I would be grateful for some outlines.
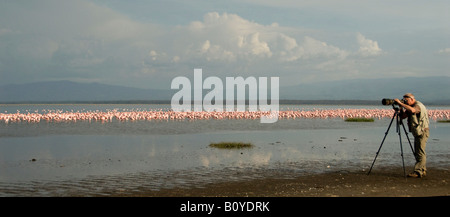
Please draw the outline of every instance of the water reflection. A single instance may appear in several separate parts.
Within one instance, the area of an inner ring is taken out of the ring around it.
[[[39,179],[49,180],[60,179],[72,177],[81,178],[91,175],[109,175],[140,172],[189,170],[195,168],[202,167],[219,170],[229,167],[243,168],[248,167],[271,167],[275,165],[311,161],[330,162],[343,161],[350,162],[350,165],[368,166],[376,152],[386,129],[385,127],[360,127],[356,128],[347,126],[342,129],[295,129],[266,131],[262,130],[246,131],[222,131],[186,134],[158,135],[131,135],[127,134],[117,135],[50,135],[35,137],[8,137],[0,138],[0,166],[2,170],[0,181],[28,180]],[[440,166],[448,167],[449,147],[448,124],[433,129],[427,148],[430,163],[439,162]],[[397,164],[400,154],[399,142],[396,132],[391,130],[381,151],[377,164]],[[249,142],[254,143],[254,149],[224,150],[209,147],[210,142],[230,141]],[[413,165],[414,160],[406,139],[403,139],[403,149],[405,153],[405,163]],[[306,169],[310,171],[319,171],[323,169],[310,164]],[[343,169],[348,165],[338,165]]]

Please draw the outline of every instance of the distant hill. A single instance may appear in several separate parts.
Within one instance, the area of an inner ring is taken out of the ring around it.
[[[152,89],[144,89],[102,84],[100,83],[80,83],[68,81],[51,81],[49,82],[41,82],[25,84],[17,84],[0,86],[0,102],[57,102],[102,101],[121,101],[125,100],[129,101],[136,100],[170,100],[171,95],[171,91]]]
[[[281,102],[294,103],[304,103],[308,104],[315,103],[353,103],[353,101],[373,104],[373,102],[379,102],[383,98],[401,98],[404,93],[411,92],[415,94],[417,99],[425,103],[429,103],[441,105],[450,105],[450,77],[443,76],[441,77],[427,77],[423,78],[411,77],[396,79],[366,79],[350,80],[331,82],[323,82],[285,87],[280,87],[280,96]],[[142,102],[162,101],[170,103],[172,96],[179,90],[172,90],[168,88],[167,90],[152,89],[146,89],[127,87],[97,83],[81,83],[69,81],[49,81],[24,84],[13,84],[0,86],[0,103],[37,102],[113,102],[118,101],[127,103]],[[204,95],[208,91],[203,91]]]
[[[414,94],[419,101],[436,104],[446,105],[450,105],[450,77],[444,76],[439,77],[426,77],[422,78],[414,77],[409,77],[397,79],[360,79],[330,82],[323,82],[280,88],[280,98],[286,99],[297,100],[377,100],[381,101],[382,98],[401,98],[406,93],[410,92]]]

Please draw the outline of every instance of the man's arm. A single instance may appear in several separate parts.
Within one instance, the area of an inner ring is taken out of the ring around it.
[[[416,108],[403,103],[398,99],[395,99],[395,102],[399,105],[404,108],[408,111],[409,111],[414,114],[418,112]]]

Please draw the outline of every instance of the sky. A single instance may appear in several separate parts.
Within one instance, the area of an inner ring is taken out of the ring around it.
[[[204,78],[211,76],[224,77],[280,77],[280,86],[298,85],[315,82],[355,79],[390,78],[395,79],[404,77],[449,76],[450,57],[450,2],[442,0],[419,1],[415,0],[376,0],[371,1],[349,0],[305,0],[297,1],[279,0],[275,1],[263,0],[190,0],[73,0],[0,0],[0,85],[47,81],[67,80],[79,82],[93,82],[142,88],[170,89],[171,81],[178,76],[192,77],[195,68],[202,68]]]

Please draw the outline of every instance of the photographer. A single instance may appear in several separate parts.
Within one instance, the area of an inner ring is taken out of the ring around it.
[[[408,122],[409,131],[413,133],[414,139],[414,154],[416,159],[416,163],[413,172],[408,175],[408,177],[416,177],[420,178],[426,175],[426,154],[425,150],[427,141],[429,136],[429,122],[427,110],[425,106],[420,102],[415,99],[413,94],[408,93],[403,96],[403,100],[395,99],[396,104],[397,104],[403,108],[400,112],[400,116],[402,119],[407,118]]]

